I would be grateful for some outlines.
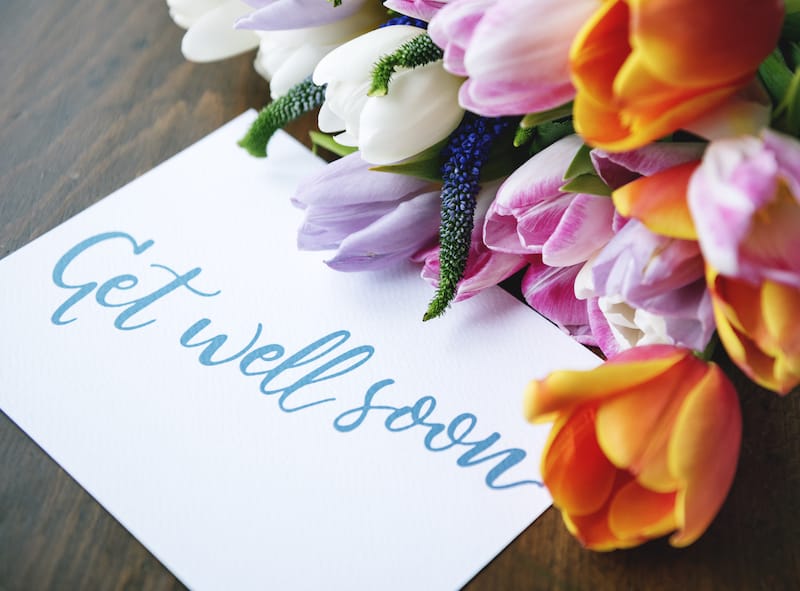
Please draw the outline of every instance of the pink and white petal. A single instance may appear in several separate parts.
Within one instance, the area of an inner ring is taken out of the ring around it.
[[[570,266],[584,262],[597,250],[607,243],[613,235],[612,223],[615,209],[610,198],[604,196],[577,194],[572,199],[555,229],[542,247],[542,259],[545,264],[553,266]]]
[[[522,288],[523,296],[528,304],[563,330],[570,333],[570,327],[582,327],[588,325],[588,314],[585,300],[579,300],[574,294],[574,283],[581,266],[577,265],[569,267],[552,267],[543,263],[539,257],[530,257],[531,263],[522,280]]]

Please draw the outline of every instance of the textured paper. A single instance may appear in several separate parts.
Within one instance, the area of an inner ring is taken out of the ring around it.
[[[557,368],[594,366],[598,359],[499,288],[454,306],[444,318],[422,324],[420,318],[433,292],[411,265],[383,273],[341,274],[324,266],[320,253],[297,253],[294,236],[302,215],[288,201],[298,182],[324,164],[286,134],[274,137],[267,161],[249,158],[235,143],[255,115],[247,113],[69,221],[0,262],[0,407],[188,586],[194,589],[455,589],[467,582],[550,504],[539,482],[538,463],[548,428],[526,424],[521,413],[524,384]]]

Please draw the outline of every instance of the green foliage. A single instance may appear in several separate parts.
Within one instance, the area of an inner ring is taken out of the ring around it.
[[[357,151],[357,147],[346,146],[339,143],[329,134],[327,134],[315,131],[310,131],[309,134],[313,146],[323,148],[340,157],[345,156]]]
[[[400,46],[394,53],[382,57],[373,67],[371,87],[368,92],[368,96],[383,96],[387,94],[391,78],[398,68],[405,68],[410,69],[422,66],[437,61],[443,57],[443,50],[435,45],[426,33],[415,37]]]

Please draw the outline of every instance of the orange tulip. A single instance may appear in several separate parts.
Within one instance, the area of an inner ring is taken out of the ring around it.
[[[614,151],[628,150],[640,147],[682,127],[730,99],[753,80],[758,66],[776,45],[783,19],[784,2],[780,0],[606,0],[576,36],[571,48],[570,61],[573,82],[577,90],[574,106],[575,128],[590,144]]]
[[[753,381],[766,388],[784,394],[800,384],[800,332],[797,328],[800,323],[800,289],[788,285],[767,280],[755,285],[738,279],[721,275],[709,267],[707,271],[707,282],[710,288],[718,334],[730,357]]]
[[[692,543],[706,530],[725,498],[735,472],[741,437],[741,414],[735,389],[719,367],[696,358],[689,350],[665,345],[631,348],[591,371],[555,371],[543,380],[531,382],[526,397],[526,415],[532,421],[555,420],[542,460],[542,476],[569,530],[589,549],[602,550],[630,547],[674,531],[669,543],[681,547]]]

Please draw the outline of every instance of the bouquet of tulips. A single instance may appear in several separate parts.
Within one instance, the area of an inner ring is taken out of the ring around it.
[[[785,395],[800,382],[800,219],[800,0],[385,0],[167,0],[174,20],[188,29],[182,44],[185,56],[196,61],[219,59],[257,47],[256,70],[270,80],[272,98],[240,144],[255,156],[265,156],[270,135],[293,119],[319,107],[319,130],[312,140],[341,156],[300,187],[293,201],[306,212],[297,238],[300,249],[333,249],[330,268],[345,271],[377,269],[411,258],[436,290],[423,319],[439,317],[451,305],[513,276],[520,277],[523,299],[567,333],[602,352],[607,362],[592,371],[558,371],[529,385],[525,411],[531,421],[554,421],[542,462],[542,476],[568,528],[587,548],[601,550],[629,547],[670,533],[673,546],[689,545],[703,533],[722,505],[735,473],[741,437],[741,413],[735,389],[709,355],[717,340],[746,375],[763,387]]]

